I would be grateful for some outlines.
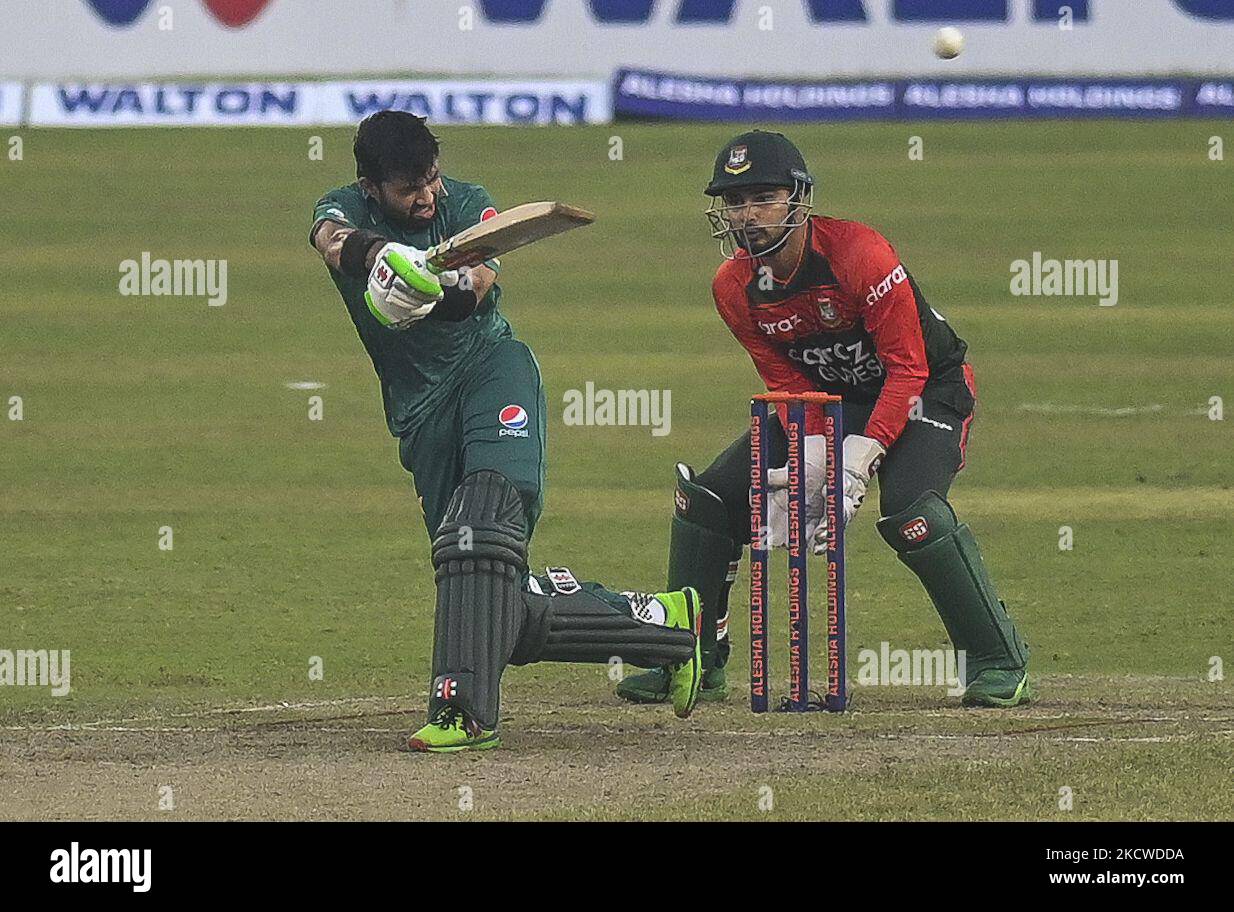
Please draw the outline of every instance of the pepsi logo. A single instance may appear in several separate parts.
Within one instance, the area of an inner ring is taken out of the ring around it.
[[[499,420],[503,427],[512,430],[518,430],[522,429],[527,425],[528,419],[528,415],[525,409],[521,405],[511,404],[503,408],[499,415]]]
[[[496,209],[491,206],[483,210],[480,216],[480,221],[482,222],[494,217],[498,214]]]

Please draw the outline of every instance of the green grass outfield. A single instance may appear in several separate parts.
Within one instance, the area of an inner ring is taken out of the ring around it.
[[[734,594],[734,696],[680,725],[662,708],[624,708],[601,668],[544,666],[509,673],[505,747],[488,758],[414,758],[388,751],[427,687],[433,596],[424,525],[384,423],[374,374],[325,272],[305,241],[315,199],[353,174],[349,131],[251,130],[23,131],[24,161],[0,161],[0,527],[0,648],[71,649],[73,693],[57,700],[41,688],[0,687],[0,816],[153,816],[135,780],[186,782],[185,816],[432,816],[452,813],[444,791],[465,775],[492,787],[476,813],[500,817],[1109,818],[1234,817],[1234,685],[1208,679],[1213,656],[1234,670],[1233,420],[1209,420],[1210,397],[1234,406],[1234,317],[1227,277],[1234,240],[1234,163],[1208,160],[1215,122],[1084,123],[790,127],[818,177],[818,210],[871,223],[890,237],[929,297],[969,343],[981,397],[969,458],[951,498],[976,533],[1003,594],[1030,642],[1042,701],[1026,713],[963,713],[939,690],[858,688],[852,717],[754,718],[745,709],[744,587]],[[595,226],[510,255],[502,277],[507,317],[540,357],[549,393],[549,487],[532,559],[624,587],[655,587],[663,580],[674,461],[704,464],[745,427],[756,374],[712,308],[708,283],[719,258],[701,214],[712,158],[730,127],[623,125],[573,129],[445,129],[445,172],[485,184],[501,205],[554,197],[595,209]],[[849,540],[850,659],[862,646],[937,647],[946,634],[916,582],[877,537],[868,504]],[[120,297],[118,264],[145,251],[162,258],[227,258],[230,299],[219,309],[201,299]],[[1119,260],[1119,303],[1009,295],[1009,264],[1032,255]],[[590,381],[602,388],[671,389],[673,431],[562,425],[562,393]],[[317,784],[315,801],[237,800],[264,775]],[[289,381],[323,382],[324,421],[308,421],[308,392],[286,388]],[[398,799],[364,802],[353,791],[370,774]],[[346,714],[356,734],[314,732]],[[10,396],[23,397],[24,421],[5,421]],[[174,551],[156,548],[161,525],[174,527]],[[325,138],[325,161],[307,156],[314,131]],[[309,657],[324,659],[325,680],[309,681]],[[924,161],[909,161],[909,137],[923,137]],[[227,747],[203,752],[193,726]],[[1059,527],[1073,528],[1074,550],[1059,551]],[[774,811],[757,804],[763,784],[777,794]],[[1076,792],[1073,811],[1056,807],[1062,787]],[[610,136],[622,137],[624,160],[609,160]],[[286,704],[251,716],[218,710]]]

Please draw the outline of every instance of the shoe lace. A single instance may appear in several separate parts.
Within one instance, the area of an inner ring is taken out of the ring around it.
[[[433,724],[444,730],[450,730],[463,715],[460,709],[448,704],[440,709],[432,721]]]

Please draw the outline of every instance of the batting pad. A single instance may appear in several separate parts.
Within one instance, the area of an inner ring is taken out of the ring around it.
[[[537,661],[553,661],[583,663],[606,663],[615,658],[637,667],[655,667],[688,661],[693,656],[694,638],[692,631],[670,628],[640,621],[627,612],[623,613],[586,588],[567,593],[558,590],[548,595],[525,590],[523,597],[527,606],[528,620],[524,638],[510,664],[526,664]]]
[[[501,676],[519,639],[527,614],[521,587],[527,568],[527,540],[523,504],[516,488],[500,473],[486,470],[467,475],[456,489],[431,547],[437,591],[433,659],[433,687],[429,701],[430,717],[446,703],[462,709],[485,729],[496,729],[499,718]]]

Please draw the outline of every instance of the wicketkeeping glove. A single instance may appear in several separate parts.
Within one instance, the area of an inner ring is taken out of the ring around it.
[[[808,435],[803,438],[803,458],[806,525],[804,531],[804,540],[808,541],[818,533],[817,529],[825,527],[826,496],[826,437],[822,435]],[[767,470],[767,486],[770,491],[768,502],[768,547],[787,547],[788,511],[788,466]]]
[[[381,248],[369,276],[365,301],[371,313],[383,325],[393,329],[404,330],[428,315],[443,296],[442,283],[426,264],[424,251],[401,244],[389,243]]]
[[[869,481],[878,469],[887,450],[877,440],[859,435],[845,436],[843,447],[844,501],[844,521],[846,526],[863,502]]]
[[[885,453],[885,449],[878,441],[858,435],[845,437],[843,448],[843,479],[844,485],[843,522],[846,527],[863,502],[869,481],[877,470]],[[816,556],[826,553],[828,542],[828,529],[825,514],[812,533],[812,551]]]

